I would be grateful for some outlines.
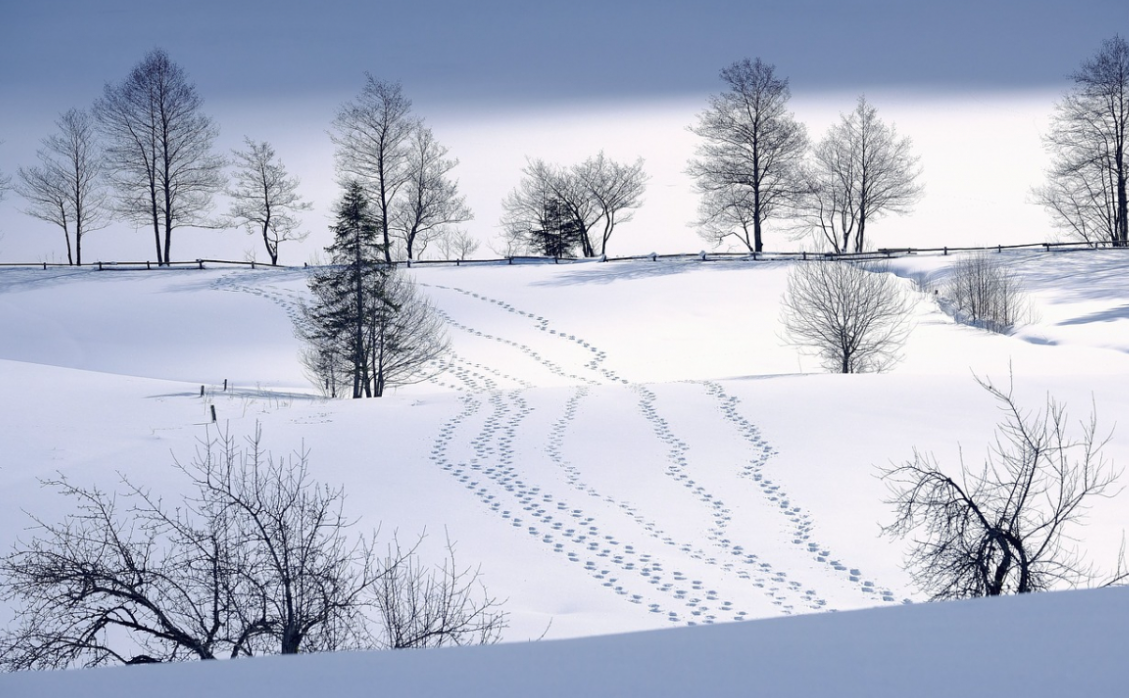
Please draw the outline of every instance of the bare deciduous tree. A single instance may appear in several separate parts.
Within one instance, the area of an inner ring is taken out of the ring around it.
[[[36,519],[35,537],[0,559],[0,594],[16,608],[16,624],[0,634],[0,666],[8,670],[57,668],[361,648],[396,648],[467,642],[496,642],[507,617],[478,584],[479,575],[455,567],[452,545],[448,544],[449,565],[433,571],[413,560],[415,548],[405,550],[396,542],[383,559],[373,553],[374,536],[349,536],[350,521],[343,515],[344,490],[317,483],[310,475],[306,451],[276,460],[262,448],[258,427],[242,449],[226,434],[204,440],[191,463],[175,465],[189,480],[192,492],[177,506],[166,505],[161,497],[123,476],[117,494],[79,486],[62,478],[47,483],[78,503],[76,511],[57,524]]]
[[[1083,63],[1082,68],[1072,76],[1075,86],[1056,107],[1050,132],[1045,138],[1045,146],[1053,158],[1046,185],[1035,190],[1035,196],[1051,213],[1053,223],[1073,237],[1093,243],[1107,243],[1117,246],[1129,246],[1129,202],[1127,198],[1127,180],[1129,173],[1129,42],[1117,35],[1104,42],[1097,55]]]
[[[346,102],[338,111],[331,136],[336,148],[337,168],[341,174],[361,181],[373,197],[374,211],[384,247],[384,262],[392,262],[392,227],[395,203],[401,191],[412,178],[412,136],[420,126],[418,119],[411,115],[411,101],[404,95],[400,83],[378,80],[367,74],[365,86],[356,101]]]
[[[1018,407],[1010,383],[1006,390],[978,378],[980,384],[996,401],[1005,418],[997,427],[997,437],[982,468],[976,469],[961,461],[959,473],[948,474],[931,455],[915,451],[912,460],[883,470],[897,519],[882,530],[891,537],[915,536],[908,557],[908,566],[916,583],[935,600],[1034,592],[1062,585],[1071,587],[1094,582],[1094,569],[1085,563],[1069,531],[1080,524],[1093,499],[1111,496],[1118,473],[1104,460],[1102,449],[1109,439],[1099,436],[1095,414],[1073,430],[1063,405],[1049,396],[1043,411],[1034,414]]]
[[[855,110],[835,124],[815,148],[807,175],[808,181],[798,205],[797,213],[803,231],[826,243],[835,252],[863,252],[866,248],[867,223],[890,213],[905,214],[921,196],[922,188],[917,181],[920,174],[918,158],[911,153],[912,142],[908,137],[899,137],[894,127],[879,119],[876,108],[860,96]]]
[[[394,208],[391,229],[407,260],[417,259],[430,243],[456,233],[454,226],[472,219],[473,215],[465,203],[465,198],[458,194],[457,183],[449,178],[449,174],[459,161],[446,158],[448,150],[436,141],[430,128],[418,125],[411,136],[408,168],[410,175]]]
[[[167,661],[347,647],[364,628],[360,612],[382,571],[367,539],[350,540],[342,512],[343,492],[311,481],[305,452],[277,461],[262,451],[258,430],[242,450],[230,436],[205,440],[192,463],[176,465],[189,479],[194,490],[179,507],[169,508],[158,495],[122,476],[119,494],[81,487],[63,479],[48,483],[78,502],[78,510],[58,525],[37,520],[37,537],[0,560],[4,598],[18,602],[18,628],[0,641],[0,663],[11,669],[87,666],[116,662]]]
[[[402,562],[384,565],[389,571],[376,586],[376,600],[385,646],[399,649],[497,643],[506,624],[506,613],[500,610],[500,602],[488,594],[481,582],[481,573],[479,568],[459,568],[455,560],[453,543],[447,540],[447,559],[435,568],[425,567],[417,557],[405,557],[397,544],[390,548],[388,562]]]
[[[1017,324],[1026,320],[1032,313],[1018,275],[994,256],[986,253],[973,253],[954,263],[945,284],[945,295],[951,304],[958,320],[996,332],[1006,334]]]
[[[201,110],[203,101],[183,70],[162,49],[154,49],[117,85],[106,84],[102,97],[95,102],[94,115],[107,140],[106,155],[110,178],[118,193],[117,211],[139,226],[151,226],[154,233],[158,264],[170,263],[172,231],[180,227],[211,227],[207,219],[213,194],[224,189],[223,159],[211,151],[219,130]]]
[[[703,236],[716,244],[733,235],[752,252],[763,251],[763,224],[793,201],[800,190],[801,160],[808,146],[806,131],[785,108],[790,95],[787,78],[778,77],[773,65],[744,59],[722,70],[720,76],[729,90],[711,97],[709,107],[690,130],[705,140],[688,169],[703,197],[700,220]]]
[[[606,248],[617,224],[630,221],[634,212],[641,204],[648,177],[644,171],[642,158],[630,165],[614,162],[601,152],[596,156],[570,168],[549,164],[540,159],[530,160],[523,170],[523,177],[518,187],[507,196],[503,203],[506,212],[502,222],[510,241],[543,251],[546,246],[538,243],[538,237],[560,238],[557,244],[547,246],[557,252],[546,252],[552,256],[571,256],[571,248],[578,245],[582,256],[591,257],[606,254]]]
[[[96,139],[94,123],[86,111],[70,109],[55,122],[59,132],[42,139],[42,148],[36,151],[41,165],[19,169],[17,191],[29,204],[24,213],[62,228],[64,233],[68,263],[82,265],[82,242],[87,233],[106,227],[107,222],[102,155]]]
[[[11,185],[10,176],[4,174],[3,171],[0,171],[0,201],[2,201],[6,192],[7,192]],[[1,145],[4,141],[0,141]]]
[[[827,370],[850,373],[886,370],[900,359],[899,351],[908,335],[911,303],[892,275],[880,270],[871,271],[851,263],[835,261],[814,261],[796,264],[790,273],[782,305],[782,319],[789,342],[818,354]]]
[[[296,213],[311,209],[311,203],[304,201],[297,191],[300,181],[289,175],[281,160],[277,158],[273,147],[268,142],[255,142],[245,137],[246,150],[233,150],[235,166],[234,185],[227,193],[232,199],[229,215],[237,225],[244,226],[249,234],[261,236],[272,264],[278,264],[279,246],[282,242],[304,240],[309,234],[299,230],[301,223]]]
[[[442,258],[448,260],[465,260],[475,253],[480,245],[479,241],[469,235],[466,231],[458,230],[452,230],[438,239],[438,247]]]

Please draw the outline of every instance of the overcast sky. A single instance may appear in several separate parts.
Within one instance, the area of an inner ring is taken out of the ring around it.
[[[856,92],[894,85],[933,90],[1009,90],[1057,84],[1106,37],[1129,23],[1129,7],[1124,0],[735,0],[683,2],[570,0],[387,1],[197,0],[171,3],[133,0],[6,1],[0,28],[0,79],[6,103],[35,98],[81,103],[98,92],[104,82],[120,80],[148,49],[159,45],[187,69],[208,99],[279,98],[356,91],[365,70],[385,79],[399,79],[415,94],[432,101],[502,103],[597,99],[626,99],[713,91],[719,68],[743,57],[763,57],[791,78],[794,90],[842,89]]]
[[[497,203],[518,177],[523,158],[560,133],[559,124],[538,127],[528,120],[494,128],[492,138],[528,127],[528,144],[515,145],[504,162],[483,143],[482,131],[459,130],[461,123],[500,121],[521,113],[555,114],[678,102],[686,106],[655,128],[657,142],[629,147],[620,139],[624,158],[642,155],[657,166],[668,136],[682,148],[655,178],[673,190],[687,188],[679,174],[692,147],[684,131],[708,94],[719,91],[718,70],[738,59],[761,57],[789,79],[798,106],[824,95],[837,95],[825,114],[813,109],[799,115],[820,131],[861,93],[883,96],[879,106],[895,117],[897,99],[921,104],[947,94],[998,106],[1001,96],[1039,94],[1034,111],[1017,115],[1017,125],[1028,130],[1023,152],[1040,150],[1031,114],[1048,114],[1071,72],[1115,32],[1129,33],[1129,4],[1124,0],[736,0],[700,0],[695,2],[484,0],[470,1],[259,0],[0,0],[0,172],[34,162],[35,147],[62,110],[89,106],[107,82],[119,82],[154,46],[163,48],[191,77],[223,132],[221,148],[237,146],[244,133],[272,141],[314,191],[319,212],[334,198],[331,151],[325,132],[339,103],[358,94],[366,71],[381,79],[400,80],[416,107],[461,160],[464,189],[480,187],[471,197],[479,225],[495,226]],[[37,224],[18,213],[19,198],[11,192],[0,206],[0,230],[5,233],[3,256],[11,257]],[[695,201],[688,197],[679,210],[661,214],[681,227],[694,216]],[[585,140],[577,160],[618,144],[610,138]],[[1005,136],[1013,127],[1003,120],[996,125]],[[910,133],[925,142],[930,133]]]

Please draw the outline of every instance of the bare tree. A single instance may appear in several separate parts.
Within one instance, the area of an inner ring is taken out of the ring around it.
[[[405,557],[397,543],[389,547],[389,557],[385,569],[390,570],[375,588],[375,603],[382,628],[383,644],[390,648],[399,649],[497,643],[507,623],[507,614],[500,609],[500,601],[489,595],[481,582],[481,571],[477,568],[459,568],[454,557],[454,545],[447,539],[447,556],[443,563],[433,568],[428,568],[416,557]]]
[[[899,137],[894,127],[879,119],[876,108],[860,96],[855,110],[848,115],[842,115],[840,122],[832,127],[814,150],[807,176],[808,180],[797,211],[803,231],[826,243],[835,252],[863,252],[866,248],[867,223],[891,213],[900,214],[908,212],[921,196],[923,189],[917,181],[921,172],[918,158],[911,152],[912,142],[908,137]]]
[[[445,158],[448,150],[436,141],[431,130],[419,124],[411,135],[408,168],[410,177],[404,186],[402,195],[393,207],[391,229],[407,260],[418,258],[424,251],[429,243],[453,234],[455,225],[472,219],[473,215],[465,203],[465,198],[458,194],[457,183],[449,178],[449,174],[459,161]]]
[[[755,210],[753,194],[748,188],[726,187],[701,193],[703,198],[699,207],[700,217],[697,223],[699,227],[699,235],[716,247],[722,246],[730,237],[735,238],[741,246],[750,251],[755,251]]]
[[[300,231],[301,222],[296,214],[311,209],[311,203],[304,201],[297,191],[300,181],[289,175],[281,160],[277,158],[273,147],[268,142],[255,142],[245,137],[246,150],[233,150],[235,166],[234,185],[227,193],[232,199],[229,215],[236,223],[246,228],[249,234],[261,236],[272,264],[278,264],[279,246],[282,242],[304,240],[309,233]]]
[[[207,219],[213,194],[224,189],[223,159],[211,151],[219,130],[201,110],[203,101],[183,70],[162,49],[154,49],[138,64],[124,81],[116,85],[106,84],[102,97],[95,102],[94,115],[107,140],[106,155],[110,178],[118,193],[117,211],[140,226],[151,225],[154,234],[158,264],[170,263],[172,231],[180,227],[210,227]]]
[[[294,654],[300,651],[322,651],[365,646],[367,597],[390,568],[402,563],[404,558],[388,559],[384,568],[372,550],[373,537],[347,535],[352,522],[343,515],[344,490],[317,483],[309,473],[308,451],[277,459],[263,450],[259,426],[241,450],[228,433],[204,443],[191,464],[175,464],[190,479],[198,494],[186,500],[188,507],[208,521],[224,521],[235,535],[237,554],[230,571],[237,597],[233,610],[239,631],[232,636],[232,655],[262,653]]]
[[[480,245],[479,241],[472,237],[467,232],[460,230],[452,230],[438,238],[438,247],[442,258],[448,260],[465,260],[476,252]]]
[[[384,247],[384,262],[392,262],[392,228],[396,199],[412,179],[412,137],[421,124],[411,114],[411,101],[405,97],[400,83],[376,80],[372,75],[366,75],[366,83],[357,100],[345,103],[338,111],[331,136],[336,148],[337,167],[340,174],[361,181],[372,195],[374,211]]]
[[[820,357],[828,370],[851,373],[887,370],[900,359],[899,351],[908,335],[911,302],[899,286],[896,278],[880,269],[872,271],[848,262],[828,261],[814,261],[796,264],[791,271],[782,303],[782,321],[790,342],[813,352]]]
[[[1129,42],[1117,35],[1105,41],[1096,56],[1084,62],[1080,70],[1071,76],[1075,86],[1056,107],[1050,132],[1043,141],[1053,160],[1046,185],[1035,190],[1035,196],[1050,212],[1055,226],[1073,236],[1092,243],[1107,243],[1117,246],[1129,246],[1129,203],[1127,197],[1129,122]]]
[[[1105,461],[1101,450],[1109,440],[1099,436],[1095,414],[1072,430],[1064,406],[1049,396],[1043,411],[1034,414],[1018,407],[1010,383],[1005,390],[983,379],[977,381],[996,401],[1005,418],[997,427],[997,439],[980,469],[972,468],[962,460],[959,473],[949,476],[931,455],[915,451],[911,461],[883,470],[896,512],[896,521],[883,529],[885,534],[900,537],[915,535],[908,557],[908,566],[916,583],[935,600],[1034,592],[1062,585],[1070,587],[1092,583],[1095,578],[1094,569],[1085,563],[1069,532],[1081,523],[1092,500],[1113,495],[1113,485],[1119,474]]]
[[[41,165],[19,169],[17,191],[28,203],[27,214],[61,228],[64,234],[68,263],[82,265],[82,243],[86,234],[104,227],[108,223],[102,154],[97,142],[94,122],[85,110],[70,109],[55,122],[59,132],[45,137],[37,154]]]
[[[195,492],[173,509],[158,496],[123,476],[118,496],[61,479],[48,483],[78,502],[78,510],[59,525],[37,520],[38,536],[0,560],[4,597],[18,603],[18,628],[0,640],[0,663],[10,670],[241,656],[365,646],[367,629],[364,613],[375,584],[385,572],[368,539],[348,537],[349,521],[342,515],[343,491],[318,484],[310,478],[306,452],[276,460],[263,451],[258,428],[241,449],[229,435],[205,439],[192,462],[175,466],[189,478]]]
[[[598,237],[594,240],[589,231],[587,247],[600,256],[607,254],[606,246],[617,224],[628,222],[633,218],[634,212],[641,204],[649,177],[643,170],[643,158],[638,158],[632,165],[618,163],[606,158],[602,150],[598,155],[573,168],[573,175],[579,183],[581,191],[586,192],[599,215],[597,219],[600,225]]]
[[[945,285],[945,294],[952,306],[958,320],[1002,334],[1008,334],[1014,326],[1030,317],[1031,312],[1021,280],[1015,272],[997,259],[998,255],[983,253],[974,253],[962,258],[953,264]]]
[[[10,176],[6,175],[0,170],[0,201],[2,201],[6,192],[7,192],[11,185]],[[0,140],[0,144],[4,143]]]
[[[16,624],[0,634],[0,666],[8,670],[57,668],[361,648],[393,648],[471,642],[496,642],[507,616],[480,585],[478,572],[459,571],[448,543],[449,566],[427,570],[396,542],[383,559],[373,553],[374,537],[350,536],[351,521],[343,515],[344,490],[317,483],[310,474],[307,451],[276,460],[263,449],[258,427],[241,448],[227,432],[203,440],[192,462],[175,466],[190,481],[192,493],[175,506],[166,505],[160,496],[122,476],[118,494],[81,487],[61,478],[46,483],[78,503],[76,511],[57,524],[36,519],[35,537],[0,559],[0,595],[16,608]]]
[[[808,145],[806,131],[785,108],[790,95],[787,78],[778,77],[773,65],[744,59],[722,70],[720,76],[729,90],[710,98],[709,106],[690,130],[705,140],[698,150],[698,157],[689,163],[688,173],[696,179],[697,190],[704,196],[700,211],[703,237],[715,242],[728,236],[719,225],[738,223],[731,233],[755,253],[763,250],[763,224],[789,205],[800,191],[800,164]],[[738,216],[732,217],[734,206],[742,207]],[[751,222],[752,239],[748,239],[748,229]]]
[[[627,165],[612,161],[602,153],[570,168],[549,164],[539,159],[528,161],[519,186],[507,196],[503,203],[505,214],[502,223],[510,239],[536,249],[551,250],[550,256],[571,256],[573,246],[578,246],[583,257],[592,257],[606,254],[606,248],[617,224],[630,221],[634,212],[641,204],[648,177],[643,170],[643,159]],[[557,242],[546,245],[544,237]]]

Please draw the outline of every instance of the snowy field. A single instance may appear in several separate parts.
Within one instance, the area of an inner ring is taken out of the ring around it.
[[[773,262],[652,262],[415,268],[411,272],[447,320],[453,348],[444,374],[376,401],[327,401],[316,396],[299,365],[292,323],[306,288],[306,270],[227,269],[137,272],[0,269],[0,435],[0,548],[8,550],[28,526],[27,512],[55,521],[68,510],[38,479],[61,472],[78,483],[113,487],[118,472],[170,494],[182,485],[170,464],[191,459],[215,408],[221,426],[242,437],[261,423],[266,447],[278,455],[306,447],[317,478],[346,487],[346,510],[387,539],[427,533],[423,554],[438,555],[445,535],[455,542],[460,563],[481,565],[484,583],[512,615],[503,647],[249,660],[223,663],[0,676],[0,695],[212,695],[357,693],[369,686],[416,694],[519,695],[947,695],[953,685],[974,686],[967,695],[1123,695],[1127,590],[1047,594],[1029,598],[923,605],[901,566],[904,544],[877,534],[892,517],[876,468],[910,458],[914,447],[933,452],[944,466],[981,461],[1000,414],[973,376],[1013,381],[1021,405],[1038,410],[1049,391],[1083,420],[1093,406],[1107,431],[1129,410],[1129,262],[1122,251],[1003,254],[1026,283],[1037,319],[1008,337],[957,325],[933,297],[954,257],[897,259],[890,267],[917,299],[905,360],[886,375],[830,375],[784,342],[777,315],[790,264]],[[1112,567],[1129,519],[1128,494],[1096,502],[1078,541],[1100,568]],[[1106,455],[1120,465],[1129,463],[1129,424],[1114,430]]]

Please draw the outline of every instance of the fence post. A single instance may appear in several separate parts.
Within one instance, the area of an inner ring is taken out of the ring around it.
[[[998,245],[998,249],[997,251],[998,253],[1002,253],[1002,245]]]
[[[203,260],[201,259],[197,259],[199,260],[196,260],[198,264],[198,268],[201,270],[205,269],[204,268]]]
[[[946,245],[943,249],[943,256],[947,256],[948,252],[947,247]]]
[[[801,256],[802,254],[802,261],[806,261],[806,251],[802,251]]]
[[[98,270],[101,271],[103,270],[103,266],[101,261],[100,261],[96,264],[98,264]]]
[[[214,404],[209,406],[210,408],[212,421],[214,424],[217,420],[215,405]]]

